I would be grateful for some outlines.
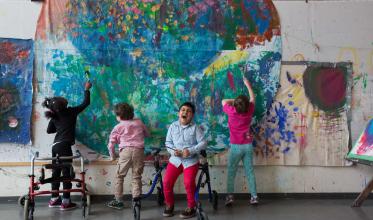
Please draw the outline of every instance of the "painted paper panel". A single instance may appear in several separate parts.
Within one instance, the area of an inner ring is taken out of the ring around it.
[[[6,38],[0,38],[0,142],[26,144],[30,142],[30,125],[32,106],[32,88],[33,66],[33,41],[31,40],[10,39]]]
[[[365,129],[361,134],[357,141],[349,153],[348,156],[349,159],[355,159],[363,161],[361,162],[367,161],[372,162],[373,160],[373,119],[371,119],[367,125]]]
[[[94,84],[91,105],[78,119],[77,139],[98,153],[107,154],[106,144],[109,133],[116,123],[112,110],[114,105],[119,102],[128,102],[134,106],[137,115],[150,127],[152,136],[146,143],[146,148],[153,146],[158,147],[163,145],[168,125],[177,118],[178,106],[185,101],[193,101],[197,106],[195,120],[203,125],[209,142],[209,151],[214,152],[222,152],[228,147],[229,135],[226,116],[222,113],[221,100],[225,98],[233,98],[242,93],[247,93],[242,81],[242,75],[247,76],[252,83],[258,100],[255,112],[255,122],[259,121],[271,105],[279,83],[281,51],[280,22],[275,8],[271,0],[251,1],[200,0],[196,1],[134,1],[112,0],[101,1],[79,0],[45,0],[38,23],[37,36],[37,68],[40,85],[40,97],[56,95],[66,97],[72,105],[78,103],[82,98],[84,71],[89,70]]]
[[[287,165],[343,166],[345,162],[344,158],[348,151],[349,137],[349,122],[352,73],[352,64],[348,63],[338,63],[334,64],[330,63],[294,62],[287,62],[282,65],[281,72],[280,86],[271,109],[267,113],[262,122],[255,127],[255,144],[256,164]]]

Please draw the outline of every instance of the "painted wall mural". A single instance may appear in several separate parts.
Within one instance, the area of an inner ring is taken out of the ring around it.
[[[40,93],[39,97],[58,95],[67,97],[72,105],[81,102],[85,69],[91,72],[90,80],[94,83],[91,106],[79,117],[77,135],[79,140],[96,152],[107,154],[106,146],[109,133],[116,123],[112,110],[115,104],[123,101],[131,103],[136,111],[136,116],[141,118],[151,129],[152,137],[146,141],[146,147],[155,146],[162,146],[168,125],[177,118],[178,107],[182,102],[190,100],[196,104],[197,109],[195,120],[204,126],[209,143],[209,151],[222,152],[228,147],[229,137],[226,116],[222,113],[221,100],[225,98],[233,98],[242,93],[246,93],[242,80],[243,74],[252,82],[257,98],[257,104],[255,112],[255,122],[259,122],[270,107],[278,87],[281,57],[280,19],[271,0],[252,1],[248,0],[233,1],[213,0],[181,1],[141,0],[132,1],[118,0],[93,1],[89,0],[45,0],[39,20],[36,35],[38,85]]]
[[[33,49],[33,41],[31,40],[12,39],[6,38],[0,38],[0,142],[7,143],[15,143],[26,144],[30,142],[30,126],[32,106],[32,97],[33,91],[32,87],[33,67],[34,56]]]
[[[367,161],[370,165],[373,160],[373,119],[371,119],[364,130],[363,131],[357,141],[348,155],[348,158],[355,160],[361,161],[362,163],[366,163]]]
[[[351,119],[350,112],[352,77],[352,63],[323,63],[301,62],[283,62],[281,69],[280,87],[271,108],[263,118],[261,123],[255,126],[256,156],[256,164],[310,165],[333,166],[343,166],[345,162],[344,158],[348,152],[349,140],[349,122]]]

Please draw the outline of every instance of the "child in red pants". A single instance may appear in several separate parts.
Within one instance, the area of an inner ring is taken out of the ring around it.
[[[196,214],[196,203],[194,197],[196,186],[195,180],[198,170],[198,157],[201,150],[205,149],[207,144],[204,139],[204,135],[202,129],[192,121],[195,111],[195,106],[189,102],[185,102],[180,106],[178,116],[178,121],[173,122],[169,127],[165,143],[168,151],[171,155],[166,171],[163,182],[165,201],[166,206],[164,211],[163,216],[168,217],[173,216],[174,206],[174,197],[173,188],[178,176],[182,173],[184,173],[184,184],[187,195],[187,199],[188,207],[181,213],[180,217],[184,219],[194,217]]]

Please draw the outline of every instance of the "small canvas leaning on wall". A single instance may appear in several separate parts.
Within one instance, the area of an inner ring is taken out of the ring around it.
[[[33,60],[34,56],[33,51],[33,41],[31,40],[0,38],[0,142],[5,143],[15,143],[26,144],[30,142],[30,125],[32,106],[32,94]]]
[[[349,153],[347,157],[348,159],[357,160],[362,163],[366,163],[371,164],[373,163],[373,119],[371,119],[364,130],[362,132],[360,136],[355,144]]]

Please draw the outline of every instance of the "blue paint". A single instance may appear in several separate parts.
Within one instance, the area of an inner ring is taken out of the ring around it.
[[[296,80],[291,77],[289,72],[287,71],[286,73],[287,79],[291,84],[295,84],[296,82]]]
[[[251,17],[254,21],[258,30],[259,34],[264,34],[266,30],[267,31],[270,26],[270,23],[272,19],[270,10],[266,6],[261,3],[257,1],[244,1],[244,4],[245,6],[250,12]],[[260,10],[261,9],[259,14],[258,5],[259,3]]]
[[[291,147],[286,147],[285,150],[284,148],[282,152],[285,154],[289,152],[290,148]]]

